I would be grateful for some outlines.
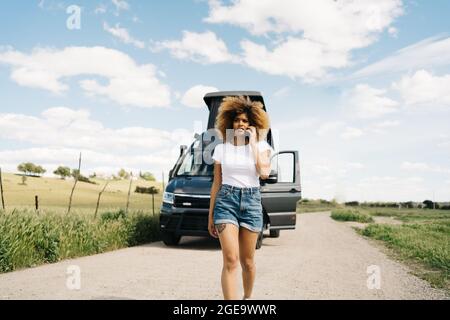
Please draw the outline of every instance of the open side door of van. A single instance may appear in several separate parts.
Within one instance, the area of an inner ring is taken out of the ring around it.
[[[268,183],[261,179],[262,204],[268,216],[271,230],[295,229],[296,219],[296,211],[297,203],[301,198],[300,172],[298,151],[292,150],[287,151],[281,151],[274,154],[271,159],[271,170],[272,180]],[[276,176],[276,180],[272,179]]]

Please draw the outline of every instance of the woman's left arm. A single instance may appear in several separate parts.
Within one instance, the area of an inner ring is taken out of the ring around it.
[[[260,152],[256,137],[256,128],[250,126],[250,145],[254,156],[256,169],[262,180],[268,179],[271,169],[270,162],[270,150],[267,150]]]

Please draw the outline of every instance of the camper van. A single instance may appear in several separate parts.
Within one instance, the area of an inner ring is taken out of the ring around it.
[[[208,220],[210,201],[210,192],[213,181],[214,163],[206,161],[195,161],[201,150],[207,149],[213,141],[208,140],[207,131],[201,134],[196,134],[193,142],[189,147],[181,145],[179,157],[169,174],[169,181],[164,191],[162,204],[160,212],[160,230],[163,242],[170,247],[178,244],[182,236],[201,236],[210,237],[208,230]],[[268,231],[271,237],[280,237],[280,230],[291,230],[296,228],[296,209],[297,203],[301,198],[299,155],[297,150],[277,151],[271,129],[265,138],[275,151],[271,158],[271,172],[268,179],[260,180],[264,227],[258,238],[256,248],[259,249],[262,245],[264,231]],[[266,112],[267,110],[261,93],[254,91],[224,91],[205,94],[204,99],[209,111],[208,129],[213,129],[220,105],[223,99],[228,96],[247,96],[253,101],[258,101],[262,103]],[[217,140],[214,145],[218,144]]]

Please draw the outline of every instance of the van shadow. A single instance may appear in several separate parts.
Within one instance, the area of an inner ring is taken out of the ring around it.
[[[183,236],[180,241],[178,245],[170,246],[165,245],[162,241],[155,242],[144,245],[145,246],[156,247],[160,248],[173,249],[184,250],[182,249],[205,250],[210,251],[221,250],[220,241],[217,239],[207,237],[203,237]]]
[[[183,236],[180,241],[178,245],[172,246],[167,246],[161,241],[151,243],[143,246],[149,246],[162,248],[183,250],[184,249],[203,250],[212,251],[221,250],[219,239],[215,239],[211,237],[201,237],[187,236]],[[262,246],[272,246],[274,245],[263,243]],[[264,234],[262,238],[269,238],[269,236]]]

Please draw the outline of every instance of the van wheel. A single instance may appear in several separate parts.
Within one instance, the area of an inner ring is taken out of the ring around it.
[[[176,236],[174,233],[170,232],[162,232],[161,235],[162,240],[165,245],[170,246],[177,246],[180,241],[181,237],[180,235]]]
[[[260,249],[262,245],[263,237],[263,232],[261,231],[258,236],[258,238],[256,244],[256,249]]]
[[[274,229],[276,230],[270,230],[270,237],[274,238],[278,238],[280,236],[280,232],[279,228],[278,230]]]

